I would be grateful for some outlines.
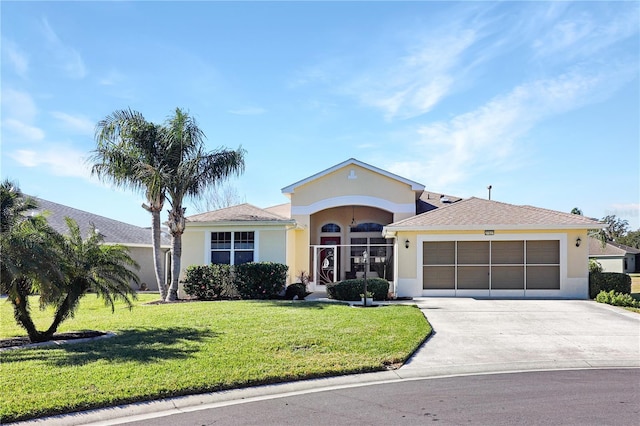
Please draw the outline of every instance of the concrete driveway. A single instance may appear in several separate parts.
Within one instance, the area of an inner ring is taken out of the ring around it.
[[[640,367],[640,314],[591,301],[565,300],[489,300],[465,298],[421,298],[413,301],[419,306],[433,327],[435,332],[431,337],[397,373],[403,378],[455,374],[565,368]]]

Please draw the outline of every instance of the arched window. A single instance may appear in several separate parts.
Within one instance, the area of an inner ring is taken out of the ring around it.
[[[332,233],[336,233],[341,231],[341,229],[339,225],[332,223],[330,223],[323,226],[322,225],[321,232]]]
[[[384,226],[376,223],[361,223],[351,228],[351,233],[358,232],[382,232],[383,227]]]

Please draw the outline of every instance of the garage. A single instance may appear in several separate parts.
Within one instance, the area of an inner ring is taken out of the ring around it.
[[[518,241],[424,241],[422,253],[422,290],[512,290],[525,292],[527,290],[560,290],[560,240],[520,240]]]
[[[397,296],[426,297],[555,298],[588,299],[588,234],[591,229],[600,229],[606,225],[582,216],[530,206],[520,206],[488,200],[469,198],[389,225],[383,228],[383,237],[395,239],[396,266],[393,287]]]

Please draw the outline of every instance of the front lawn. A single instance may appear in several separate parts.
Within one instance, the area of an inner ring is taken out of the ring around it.
[[[75,318],[63,323],[58,332],[88,329],[116,332],[118,336],[84,343],[0,352],[0,421],[5,422],[130,402],[307,378],[382,370],[391,364],[405,361],[432,330],[422,313],[414,306],[394,306],[360,309],[338,304],[310,302],[270,301],[196,302],[152,305],[144,303],[158,299],[158,295],[140,295],[132,312],[118,304],[114,315],[101,301],[90,295],[83,299]],[[5,299],[0,304],[0,338],[26,334],[14,324],[11,306]],[[33,299],[34,315],[43,328],[52,314],[37,312],[37,300]]]

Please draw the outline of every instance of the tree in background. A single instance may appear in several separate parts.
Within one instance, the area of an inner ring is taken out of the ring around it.
[[[246,202],[244,198],[240,196],[238,189],[227,183],[218,183],[205,189],[199,197],[193,199],[192,204],[196,213],[203,213],[237,205]]]
[[[620,237],[615,241],[624,245],[638,249],[640,249],[640,229],[628,232],[625,236]]]
[[[163,260],[161,249],[161,212],[164,206],[166,191],[165,185],[166,160],[164,151],[160,142],[162,131],[162,127],[147,121],[141,113],[129,109],[115,111],[99,122],[96,127],[96,147],[90,158],[92,164],[92,174],[105,181],[111,182],[118,186],[143,191],[147,200],[141,206],[151,214],[151,225],[154,268],[157,284],[162,301],[166,298],[167,290],[164,279]]]
[[[244,171],[244,150],[240,148],[236,150],[219,149],[209,152],[205,151],[204,142],[205,135],[197,125],[196,120],[177,107],[173,116],[169,117],[163,128],[162,147],[165,151],[168,165],[164,183],[166,188],[167,197],[171,206],[168,219],[168,225],[172,238],[172,266],[171,281],[166,300],[172,301],[177,299],[178,281],[181,263],[182,242],[181,238],[185,228],[185,208],[182,203],[186,197],[195,198],[202,195],[203,191],[219,182],[223,181],[233,175],[238,175]]]
[[[16,185],[6,179],[0,186],[1,218],[0,246],[2,251],[0,266],[0,290],[7,295],[14,308],[16,322],[25,329],[32,343],[51,340],[59,325],[73,314],[78,306],[80,298],[90,291],[95,292],[114,308],[114,300],[121,299],[131,306],[130,296],[135,297],[128,282],[139,282],[137,275],[129,269],[138,265],[129,257],[127,247],[115,245],[103,245],[101,236],[93,228],[86,240],[82,239],[78,226],[73,220],[66,218],[70,233],[68,237],[59,234],[48,225],[43,215],[32,215],[28,213],[38,207],[33,199],[24,196]],[[39,293],[40,307],[54,306],[55,311],[54,318],[47,331],[38,331],[30,315],[29,296],[35,292]]]
[[[601,220],[609,225],[604,231],[608,241],[613,241],[617,242],[618,238],[622,237],[627,234],[629,225],[628,221],[623,219],[618,218],[614,215],[607,215]]]
[[[583,214],[582,210],[577,207],[574,207],[571,211],[570,213],[582,216]]]

